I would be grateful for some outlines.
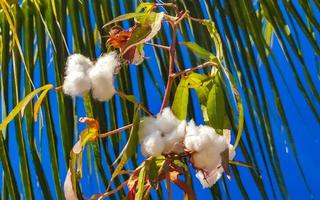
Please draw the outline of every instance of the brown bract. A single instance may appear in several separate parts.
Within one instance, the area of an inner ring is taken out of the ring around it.
[[[130,38],[134,29],[135,29],[135,26],[134,26],[127,30],[125,30],[121,27],[119,26],[115,26],[113,27],[112,27],[109,33],[109,37],[107,41],[107,43],[111,46],[120,50],[120,52],[123,52],[124,51],[128,41]],[[135,45],[125,52],[122,56],[122,58],[126,60],[130,63],[134,60],[136,49]]]

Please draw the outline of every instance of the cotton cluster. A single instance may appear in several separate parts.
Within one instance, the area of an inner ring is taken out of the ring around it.
[[[88,70],[93,64],[89,59],[80,54],[75,54],[70,56],[69,56],[66,63],[66,75],[64,80],[63,89],[64,93],[69,95],[72,96],[78,96],[82,95],[90,90],[91,86],[90,80],[87,75]]]
[[[141,145],[142,153],[147,156],[158,156],[162,154],[176,153],[179,154],[185,151],[189,153],[190,157],[190,161],[195,169],[197,170],[196,176],[204,188],[210,187],[218,181],[224,172],[224,169],[222,165],[222,158],[226,151],[228,152],[230,158],[223,158],[231,160],[235,157],[235,151],[231,149],[233,147],[230,143],[230,130],[225,129],[222,135],[217,134],[214,128],[204,125],[196,126],[195,122],[192,120],[187,124],[185,120],[181,121],[177,119],[169,108],[166,108],[155,117],[147,117],[140,122],[139,137],[139,141]]]
[[[100,101],[105,101],[111,99],[114,94],[115,94],[115,90],[113,82],[113,78],[117,67],[119,67],[120,63],[116,52],[110,52],[112,53],[105,54],[100,57],[94,65],[88,58],[87,58],[82,55],[78,54],[71,55],[67,60],[66,67],[66,74],[63,85],[63,90],[65,94],[72,96],[80,96],[84,94],[92,89],[92,93],[94,98]]]
[[[232,160],[235,155],[234,151],[231,151],[230,139],[230,135],[226,134],[222,136],[216,133],[214,129],[208,126],[196,126],[194,122],[190,121],[186,129],[186,134],[184,142],[186,149],[192,152],[190,159],[190,161],[197,170],[198,168],[197,176],[204,188],[207,187],[211,187],[221,176],[224,170],[221,165],[222,159],[220,154],[226,150],[229,150],[229,159]]]
[[[175,153],[179,153],[184,152],[183,141],[185,134],[186,125],[186,121],[181,121],[177,119],[169,108],[165,108],[164,110],[155,117],[147,117],[140,123],[139,136],[139,141],[140,141],[143,154],[147,156],[158,156],[162,154]]]
[[[92,93],[94,98],[100,101],[105,101],[111,99],[112,97],[115,93],[116,92],[114,86],[113,82],[113,78],[116,68],[121,65],[120,64],[119,60],[118,60],[116,52],[112,52],[108,54],[105,54],[98,59],[96,63],[89,71],[89,77],[91,81],[92,85]]]

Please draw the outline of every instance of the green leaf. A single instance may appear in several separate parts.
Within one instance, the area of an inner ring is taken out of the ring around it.
[[[117,17],[110,21],[102,27],[105,27],[118,22],[134,18],[139,17],[145,16],[147,14],[145,13],[128,13]]]
[[[238,112],[238,125],[237,134],[234,146],[233,145],[233,150],[235,150],[239,143],[241,139],[243,129],[244,125],[244,113],[242,100],[240,95],[237,89],[237,85],[235,80],[231,73],[229,71],[222,67],[221,69],[225,76],[227,78],[231,85],[232,86],[231,89],[236,100]],[[229,119],[227,119],[229,118],[225,119],[225,125],[228,125],[228,123],[227,123]]]
[[[148,14],[147,14],[137,17],[135,27],[130,38],[127,43],[125,47],[124,46],[123,54],[132,47],[140,44],[144,44],[147,41],[151,40],[158,32],[161,28],[162,19],[164,18],[164,14],[163,12],[159,13],[152,12]]]
[[[193,42],[181,42],[180,44],[187,47],[189,49],[194,53],[201,58],[205,60],[210,60],[214,62],[215,62],[219,63],[218,62],[217,58],[210,52],[203,48],[197,44]]]
[[[22,100],[19,103],[9,114],[2,122],[0,125],[0,130],[4,129],[14,118],[20,111],[24,109],[27,105],[33,98],[35,96],[40,92],[44,90],[49,90],[53,88],[53,85],[49,84],[47,85],[45,85],[35,90],[29,94]]]
[[[172,104],[172,111],[178,119],[183,120],[185,120],[187,116],[187,112],[189,96],[189,91],[187,79],[183,78],[180,81],[180,82],[175,93],[174,100]]]
[[[264,34],[265,39],[269,47],[271,44],[273,33],[273,28],[271,23],[267,22],[266,22]]]
[[[229,164],[241,166],[249,168],[256,170],[258,170],[258,168],[250,164],[239,161],[230,160],[229,163]]]
[[[44,99],[51,88],[50,88],[48,89],[47,89],[43,91],[35,104],[34,109],[34,121],[37,121],[37,115],[40,108],[41,104],[43,100]]]
[[[216,50],[216,56],[220,61],[223,57],[223,48],[221,40],[221,38],[218,31],[217,30],[214,22],[209,20],[204,20],[203,19],[202,24],[206,26],[209,33],[214,42]]]
[[[165,157],[161,156],[157,156],[159,157],[152,157],[149,161],[148,159],[149,164],[149,168],[147,172],[148,174],[148,178],[150,183],[153,188],[157,189],[158,187],[158,183],[159,175],[160,171],[163,166],[165,162]]]
[[[243,105],[240,97],[237,97],[237,104],[239,116],[238,121],[238,129],[235,143],[233,149],[237,149],[236,148],[238,145],[241,139],[244,123],[244,114]]]
[[[144,3],[140,3],[138,7],[136,9],[136,13],[141,13],[139,12],[143,11],[143,13],[150,13],[153,8],[154,8],[156,4],[155,3],[145,2]]]
[[[187,76],[186,77],[188,83],[188,87],[191,88],[197,89],[198,88],[203,87],[207,87],[204,85],[206,85],[205,83],[206,81],[211,79],[208,75],[204,74],[192,73]]]
[[[222,135],[222,131],[224,127],[224,118],[226,111],[225,104],[225,100],[221,83],[220,82],[219,76],[215,76],[215,83],[211,89],[208,95],[207,106],[207,110],[210,123],[212,127],[216,129],[217,133]]]
[[[147,166],[149,162],[146,161],[144,166],[142,168],[139,174],[138,181],[137,189],[137,193],[135,195],[135,199],[140,200],[142,200],[144,196],[143,193],[144,195],[144,188],[146,173],[148,166]]]

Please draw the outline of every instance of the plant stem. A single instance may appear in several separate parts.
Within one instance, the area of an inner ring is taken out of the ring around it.
[[[206,62],[202,64],[192,68],[187,69],[183,71],[177,72],[172,74],[172,77],[175,78],[177,77],[193,71],[204,68],[209,66],[213,66],[218,67],[218,64],[214,62],[210,61],[209,61],[207,62]]]
[[[98,134],[99,139],[100,138],[103,138],[111,136],[117,133],[130,128],[134,125],[133,124],[129,124],[129,125],[124,126],[120,128],[110,131],[106,133],[104,133]]]
[[[176,49],[176,34],[178,27],[178,26],[182,19],[183,19],[187,16],[189,12],[187,11],[184,12],[179,14],[178,18],[174,21],[169,21],[170,24],[172,28],[172,42],[170,46],[169,53],[169,62],[168,79],[167,83],[164,98],[161,107],[160,112],[166,107],[169,99],[172,86],[173,82],[174,79],[172,75],[174,72],[174,64]]]
[[[170,49],[170,47],[168,46],[158,44],[150,43],[146,43],[144,44],[156,47],[169,51]]]

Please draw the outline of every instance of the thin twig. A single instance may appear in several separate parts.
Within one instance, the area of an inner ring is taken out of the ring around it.
[[[133,124],[129,124],[129,125],[124,126],[120,128],[110,131],[106,133],[104,133],[98,134],[99,139],[100,138],[103,138],[111,136],[117,133],[130,128],[134,125]]]
[[[183,71],[177,72],[173,74],[172,75],[173,78],[175,78],[179,76],[184,75],[188,73],[196,70],[205,68],[206,67],[213,66],[217,67],[219,65],[216,63],[211,61],[207,61],[209,62],[206,62],[202,64],[192,68],[187,69]]]
[[[105,198],[113,194],[114,194],[119,191],[125,186],[127,185],[128,181],[126,181],[121,184],[115,189],[111,191],[108,191],[103,194],[94,195],[89,199],[98,199],[100,200]]]
[[[188,15],[188,18],[193,21],[200,23],[204,23],[202,22],[206,20],[205,19],[201,19],[192,17],[193,16]]]
[[[64,89],[63,88],[62,84],[61,86],[55,87],[54,90],[57,91]]]
[[[147,45],[153,46],[159,48],[169,51],[170,49],[170,47],[168,46],[158,44],[150,43],[144,43]]]

